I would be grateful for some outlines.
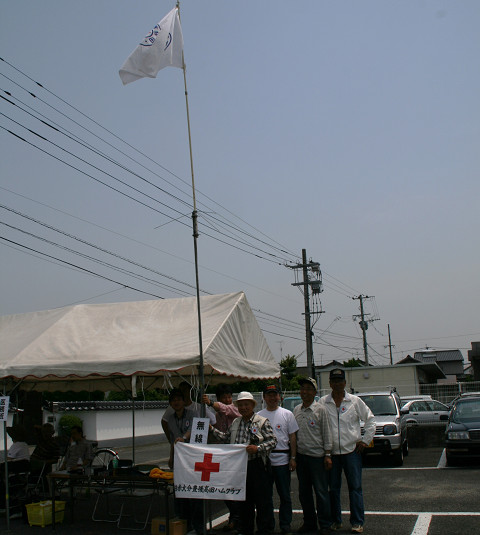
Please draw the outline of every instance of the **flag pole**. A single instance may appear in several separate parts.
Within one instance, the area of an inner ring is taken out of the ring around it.
[[[205,388],[202,330],[200,296],[198,259],[198,249],[197,240],[199,235],[198,230],[198,219],[197,215],[193,159],[189,110],[188,95],[186,75],[186,68],[184,58],[184,52],[182,47],[182,66],[184,82],[186,109],[189,149],[192,189],[193,208],[192,217],[194,245],[194,259],[195,269],[196,291],[197,306],[198,328],[199,352],[199,366],[198,366],[200,390],[200,398],[202,401]],[[205,405],[201,402],[201,417],[205,417],[206,413]],[[178,0],[176,6],[178,10],[179,20],[180,18],[180,3]]]
[[[206,415],[206,408],[203,402],[203,395],[205,390],[204,367],[202,330],[200,296],[198,257],[198,247],[197,242],[199,234],[198,231],[198,219],[197,214],[193,159],[189,110],[188,95],[186,75],[186,69],[184,57],[184,51],[182,46],[182,66],[184,82],[186,109],[189,150],[192,187],[192,194],[193,206],[192,217],[194,248],[194,255],[196,290],[198,326],[199,360],[198,372],[199,376],[201,406],[200,415],[203,419]],[[202,535],[206,532],[205,528],[206,514],[206,504],[203,500],[202,507]],[[180,2],[177,0],[178,17],[180,21]]]

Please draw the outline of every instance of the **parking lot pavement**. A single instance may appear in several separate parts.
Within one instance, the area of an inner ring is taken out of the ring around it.
[[[392,468],[387,459],[373,458],[367,459],[363,475],[363,484],[366,513],[365,533],[371,535],[393,534],[398,535],[466,535],[480,532],[480,511],[478,495],[478,482],[480,475],[480,467],[438,468],[442,453],[442,448],[411,449],[402,468]],[[81,500],[78,504],[79,511],[74,524],[70,524],[68,517],[56,530],[57,535],[111,535],[120,533],[114,524],[94,523],[90,520],[93,503],[90,498]],[[141,446],[136,453],[137,462],[147,463],[157,459],[164,460],[168,458],[168,444],[155,444]],[[36,532],[44,534],[52,533],[51,528],[30,527],[20,520],[13,520],[11,524],[13,535],[31,535]],[[295,473],[292,478],[292,490],[293,506],[296,511],[292,527],[297,530],[302,523],[302,515],[298,498],[298,483]],[[343,520],[344,528],[336,533],[343,534],[349,533],[348,509],[348,492],[345,481],[342,490]],[[215,502],[212,518],[220,518],[227,512],[222,502]],[[5,519],[0,519],[0,534],[5,534]],[[161,502],[154,507],[154,517],[161,512]],[[121,451],[121,458],[130,458],[127,448]],[[151,533],[148,527],[144,533]],[[278,502],[274,493],[276,507]]]
[[[386,457],[379,455],[368,455],[364,460],[364,469],[377,468],[399,469],[412,468],[429,468],[438,467],[439,463],[442,459],[443,447],[433,447],[431,448],[410,448],[409,455],[405,457],[403,467],[397,467],[393,466],[391,457]]]

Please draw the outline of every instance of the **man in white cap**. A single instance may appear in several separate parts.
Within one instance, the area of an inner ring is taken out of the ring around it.
[[[254,413],[256,402],[251,393],[243,391],[239,393],[235,402],[241,417],[235,419],[226,432],[222,432],[210,426],[210,430],[217,440],[224,443],[239,444],[246,444],[246,450],[248,454],[248,460],[246,486],[246,497],[244,502],[240,502],[240,524],[238,532],[244,535],[254,535],[255,513],[256,508],[257,535],[267,535],[270,530],[269,522],[273,514],[273,506],[271,498],[268,494],[271,489],[269,472],[270,468],[269,454],[276,446],[277,440],[270,423],[267,419]]]
[[[299,427],[297,434],[297,474],[299,485],[299,497],[303,512],[303,524],[297,533],[317,532],[317,522],[320,535],[330,533],[332,521],[330,507],[330,499],[328,491],[327,471],[332,468],[331,452],[333,440],[328,414],[324,406],[315,401],[317,386],[316,381],[312,378],[308,377],[299,379],[300,393],[303,403],[294,407],[294,415]],[[312,486],[316,500],[316,508],[312,493]]]

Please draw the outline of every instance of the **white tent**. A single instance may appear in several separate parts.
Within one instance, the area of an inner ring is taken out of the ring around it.
[[[51,310],[0,317],[0,376],[11,385],[21,383],[37,390],[112,389],[112,382],[119,387],[129,385],[132,377],[145,379],[144,387],[162,386],[160,377],[176,375],[187,377],[197,374],[199,362],[197,310],[195,298],[175,299],[91,305],[77,305]],[[279,377],[279,367],[276,363],[243,292],[229,294],[209,296],[200,298],[201,308],[205,381],[209,383]]]

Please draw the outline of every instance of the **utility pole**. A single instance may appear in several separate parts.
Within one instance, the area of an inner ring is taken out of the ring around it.
[[[304,304],[306,348],[307,360],[307,367],[312,378],[315,378],[315,367],[313,355],[313,334],[311,322],[311,316],[322,312],[319,300],[315,303],[315,310],[311,311],[310,302],[310,287],[312,292],[312,298],[318,295],[323,291],[320,264],[317,262],[307,262],[307,258],[306,249],[302,249],[302,263],[287,267],[295,270],[296,282],[291,285],[303,288]],[[300,269],[302,270],[303,281],[297,281],[297,275]]]
[[[370,297],[365,295],[360,294],[358,297],[353,297],[354,300],[359,300],[360,304],[360,315],[354,316],[354,320],[359,317],[362,319],[358,322],[362,330],[365,365],[367,366],[369,365],[368,358],[368,348],[367,343],[366,332],[368,328],[368,323],[365,319],[365,316],[363,304],[363,299],[367,299]]]
[[[280,362],[283,358],[283,340],[278,341],[280,342],[276,342],[279,344],[280,348]]]
[[[390,365],[393,365],[392,350],[391,337],[390,330],[390,326],[391,325],[387,324],[388,328],[388,335],[389,343],[388,348],[389,346],[390,360]]]

